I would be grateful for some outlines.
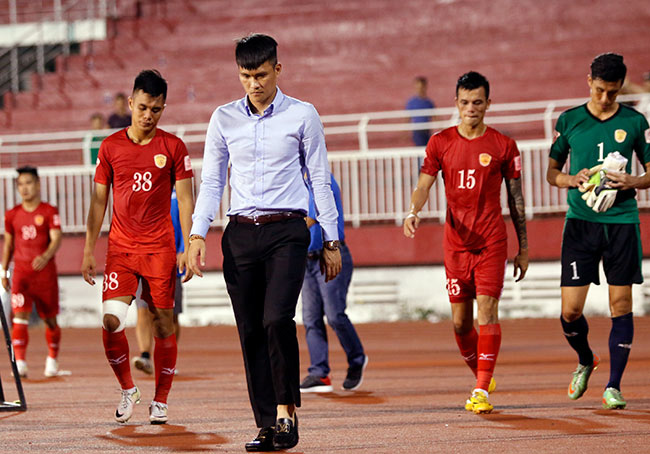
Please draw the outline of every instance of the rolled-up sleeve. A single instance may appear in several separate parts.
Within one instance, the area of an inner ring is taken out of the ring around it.
[[[191,234],[197,234],[205,237],[219,207],[226,182],[229,154],[227,145],[219,124],[219,108],[212,115],[207,131],[204,152],[200,189],[192,218],[193,222]]]
[[[317,220],[324,232],[325,241],[338,240],[337,218],[338,214],[330,183],[330,175],[323,126],[316,109],[310,105],[306,115],[302,133],[302,147],[305,158],[305,164],[308,170],[313,192],[317,215]]]

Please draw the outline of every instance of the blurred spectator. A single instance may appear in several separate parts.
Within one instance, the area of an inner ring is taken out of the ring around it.
[[[127,109],[127,96],[123,93],[117,93],[114,99],[114,112],[109,116],[108,120],[108,124],[111,129],[125,128],[131,125],[131,116]]]
[[[435,106],[433,102],[427,95],[427,78],[419,76],[414,79],[415,95],[408,100],[406,104],[406,110],[433,109]],[[417,146],[426,146],[431,134],[429,130],[420,129],[412,131],[412,137],[413,143]],[[416,116],[411,118],[411,123],[425,123],[430,121],[432,117],[426,116]]]
[[[650,93],[650,71],[643,74],[643,83],[639,84],[632,82],[628,79],[626,79],[621,90],[621,94],[637,94]]]
[[[91,115],[90,120],[91,121],[90,128],[92,130],[99,130],[104,129],[106,128],[106,124],[104,116],[100,113],[96,112]]]
[[[90,120],[90,130],[88,133],[85,140],[85,149],[90,151],[85,155],[89,158],[85,159],[85,163],[95,165],[96,163],[100,146],[104,138],[106,138],[108,134],[101,132],[107,128],[104,116],[100,113],[96,112],[91,115]]]

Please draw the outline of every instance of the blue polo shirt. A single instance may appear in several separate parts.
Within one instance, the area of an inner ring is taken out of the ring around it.
[[[339,241],[344,241],[344,218],[341,198],[340,189],[332,174],[331,176],[331,189],[334,196],[336,206],[338,213],[337,224]],[[322,227],[317,223],[310,228],[311,240],[308,250],[308,252],[313,252],[321,250],[323,246]],[[316,209],[313,195],[311,189],[309,192],[309,201],[308,216],[316,220]]]

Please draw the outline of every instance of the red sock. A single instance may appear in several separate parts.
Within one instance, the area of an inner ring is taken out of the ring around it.
[[[167,403],[167,397],[171,387],[174,375],[177,356],[177,344],[175,334],[164,338],[154,337],[155,344],[154,349],[155,385],[155,392],[154,401],[162,403]]]
[[[463,334],[454,333],[461,355],[466,363],[472,371],[475,376],[477,375],[477,346],[479,335],[473,326],[470,332]]]
[[[58,325],[53,329],[46,327],[45,332],[46,341],[48,346],[49,356],[56,359],[58,356],[60,339],[61,337],[61,330]]]
[[[476,388],[487,390],[493,374],[501,342],[501,331],[500,324],[479,325],[480,331],[478,338],[478,353],[477,376]]]
[[[104,348],[106,356],[120,384],[122,389],[129,389],[134,387],[134,385],[130,371],[129,354],[129,347],[127,338],[124,330],[115,333],[111,333],[102,328]]]
[[[26,349],[28,344],[29,339],[28,330],[28,320],[23,321],[22,319],[13,319],[12,336],[12,342],[15,358],[17,360],[25,360],[26,353]]]

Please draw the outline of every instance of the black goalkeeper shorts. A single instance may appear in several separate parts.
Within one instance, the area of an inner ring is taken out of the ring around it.
[[[602,257],[604,270],[608,285],[622,285],[642,284],[643,278],[641,270],[642,251],[639,224],[611,224],[597,223],[575,219],[566,219],[563,235],[561,258],[562,269],[561,278],[561,286],[583,286],[591,283],[600,284],[598,266]]]

